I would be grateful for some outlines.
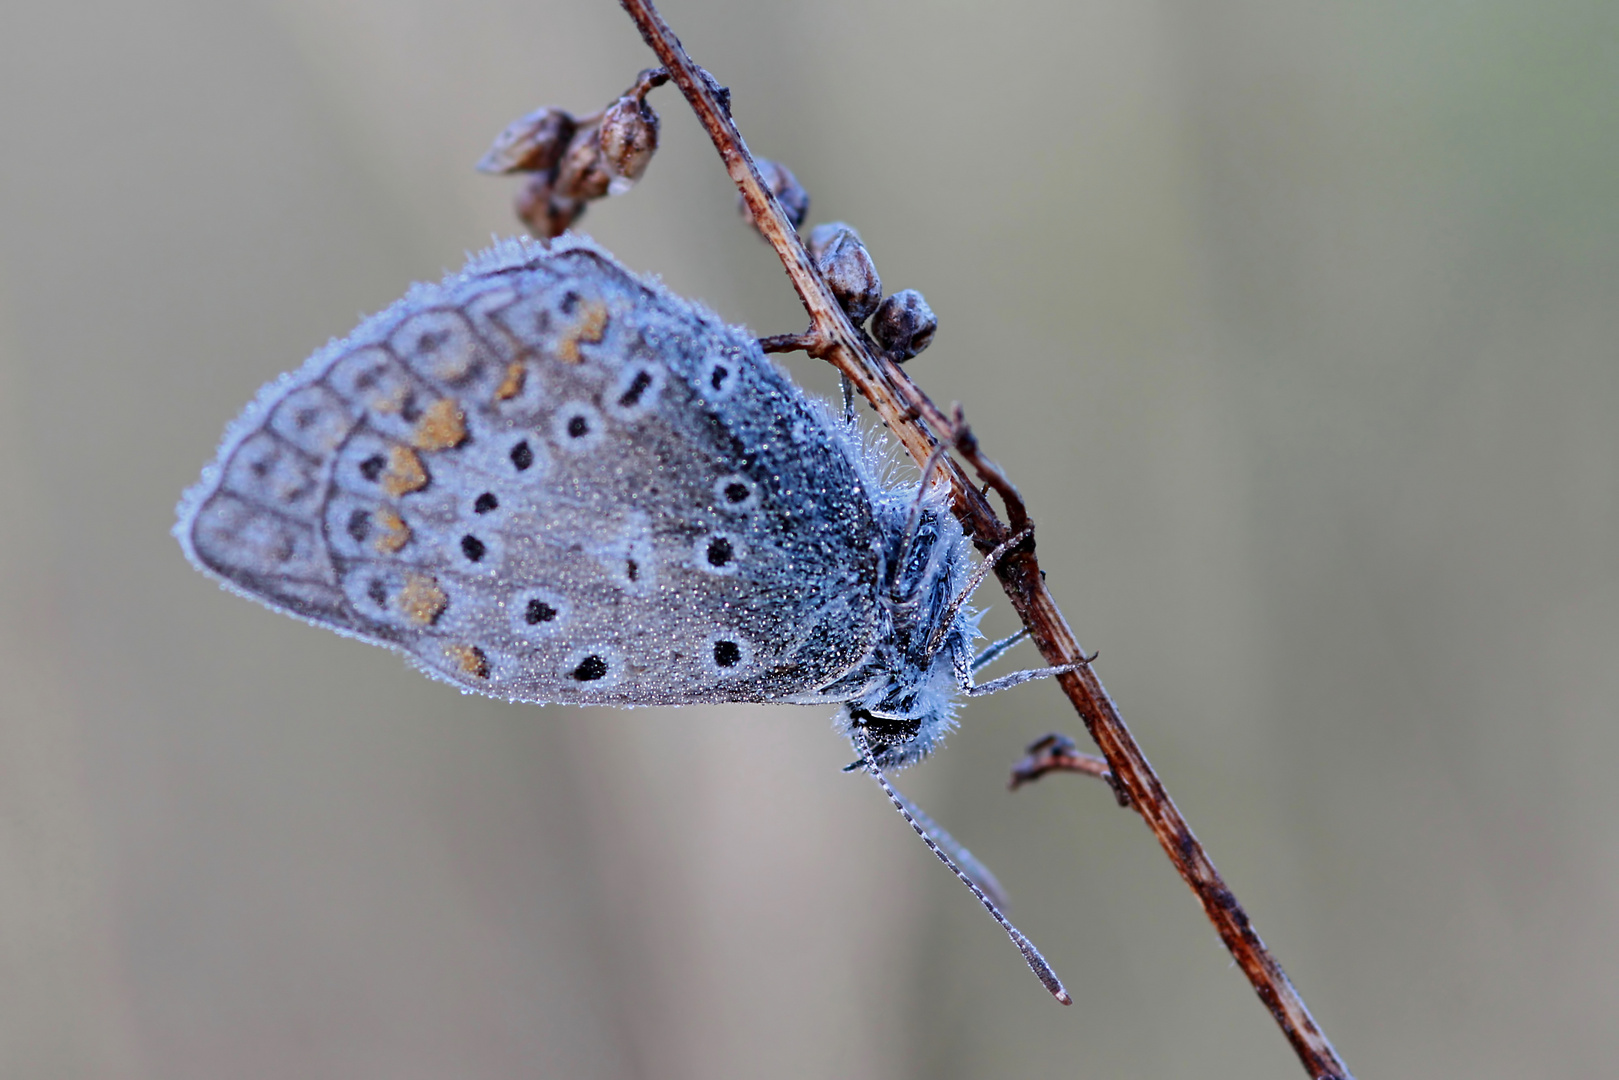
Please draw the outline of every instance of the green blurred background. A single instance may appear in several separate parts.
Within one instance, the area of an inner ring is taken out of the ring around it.
[[[631,25],[608,0],[151,0],[145,3],[9,1],[0,10],[0,1062],[5,1077],[1172,1077],[1300,1077],[1298,1064],[1145,828],[1097,783],[1062,776],[1009,796],[1004,777],[1026,740],[1078,724],[1049,684],[974,703],[946,753],[903,777],[909,792],[1002,876],[1020,922],[1068,981],[1076,1006],[1054,1006],[995,927],[859,777],[819,709],[541,710],[457,695],[386,654],[228,597],[186,566],[168,533],[173,504],[256,387],[511,224],[512,184],[470,170],[496,131],[539,103],[597,109],[652,61]],[[811,219],[855,222],[890,288],[919,287],[941,315],[940,337],[913,370],[937,401],[957,400],[1031,501],[1052,586],[1148,754],[1336,1044],[1362,1078],[1601,1076],[1619,1051],[1619,659],[1619,9],[1608,0],[1450,3],[668,0],[664,9],[698,60],[729,85],[750,146],[793,167],[813,195]],[[636,191],[594,207],[582,225],[626,261],[765,334],[798,330],[804,320],[772,254],[737,223],[725,174],[677,96],[659,91],[665,147]],[[793,370],[823,393],[833,380],[799,357]]]

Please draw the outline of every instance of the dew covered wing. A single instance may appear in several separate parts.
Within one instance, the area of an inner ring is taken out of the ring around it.
[[[861,660],[878,632],[876,522],[855,444],[773,366],[746,334],[657,286],[640,281],[587,240],[544,248],[514,241],[475,258],[461,275],[421,287],[263,392],[228,432],[218,460],[182,503],[178,535],[194,562],[238,591],[296,616],[412,655],[427,671],[468,688],[515,700],[647,704],[776,699],[822,687]]]

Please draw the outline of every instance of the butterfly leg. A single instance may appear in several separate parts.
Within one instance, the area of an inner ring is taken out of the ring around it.
[[[900,596],[893,593],[899,577],[906,565],[920,525],[923,506],[927,497],[932,477],[950,448],[949,443],[938,443],[922,466],[920,483],[907,519],[906,525],[891,568],[889,588],[891,599],[898,603],[907,604],[915,601],[915,595]]]
[[[972,675],[975,666],[969,658],[965,647],[954,650],[952,660],[958,685],[963,693],[970,697],[979,697],[995,693],[1034,679],[1043,678],[1077,670],[1089,663],[1089,658],[1073,664],[1020,671],[994,679],[984,684],[975,684]],[[997,643],[989,648],[994,649],[1002,643]]]
[[[975,673],[993,662],[1018,643],[1028,636],[1029,631],[1025,627],[1014,634],[995,642],[988,646],[973,659],[970,666],[970,671]]]
[[[990,552],[975,569],[961,591],[954,597],[937,626],[926,653],[930,659],[937,651],[945,636],[952,627],[961,608],[999,562],[1010,550],[1034,534],[1031,526],[1007,539]]]

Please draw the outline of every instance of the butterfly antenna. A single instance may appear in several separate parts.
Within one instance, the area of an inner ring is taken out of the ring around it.
[[[1002,913],[995,903],[973,879],[965,873],[933,839],[907,808],[906,802],[889,783],[875,759],[865,732],[861,727],[854,727],[854,736],[865,767],[882,789],[895,808],[934,854],[963,882],[1006,932],[1036,977],[1053,997],[1066,1006],[1072,1004],[1072,999],[1049,964],[1029,940]]]
[[[948,443],[939,443],[934,448],[925,462],[921,471],[921,479],[916,496],[912,504],[891,573],[890,595],[901,603],[911,601],[912,596],[901,597],[893,596],[893,589],[906,565],[920,525],[922,510],[933,474],[950,448]]]
[[[1004,913],[1010,912],[1010,901],[1004,889],[991,871],[964,846],[935,822],[913,801],[895,787],[895,792],[909,813],[942,850],[952,858],[964,874],[978,885]],[[857,767],[865,771],[865,762],[856,762]]]

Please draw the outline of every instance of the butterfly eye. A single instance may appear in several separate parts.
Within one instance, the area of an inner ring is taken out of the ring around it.
[[[534,463],[535,458],[534,453],[528,442],[524,440],[517,443],[510,451],[508,456],[514,468],[520,472],[528,470]]]
[[[498,498],[491,492],[486,491],[478,496],[475,500],[473,506],[474,514],[486,514],[498,508],[499,504]]]

